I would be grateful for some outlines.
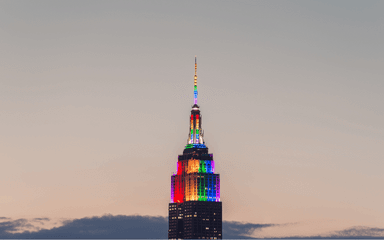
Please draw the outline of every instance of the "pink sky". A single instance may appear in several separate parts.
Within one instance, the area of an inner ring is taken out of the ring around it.
[[[258,223],[275,223],[287,225],[268,228],[253,234],[259,237],[281,237],[295,235],[321,234],[354,226],[384,227],[383,161],[384,157],[383,67],[384,62],[383,1],[301,1],[279,2],[262,1],[216,2],[115,2],[85,1],[81,2],[3,1],[0,5],[0,122],[0,217],[21,218],[48,217],[54,219],[68,219],[107,214],[166,216],[170,197],[170,176],[176,169],[177,155],[182,153],[188,134],[188,116],[193,100],[194,55],[198,56],[198,89],[206,143],[215,159],[217,172],[221,174],[221,196],[224,220]]]

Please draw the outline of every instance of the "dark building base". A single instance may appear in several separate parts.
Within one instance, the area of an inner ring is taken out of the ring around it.
[[[169,226],[168,239],[222,239],[222,202],[191,201],[181,203],[169,203]]]

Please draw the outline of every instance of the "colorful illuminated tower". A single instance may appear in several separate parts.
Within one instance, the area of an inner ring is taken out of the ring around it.
[[[197,63],[195,58],[194,93],[194,104],[191,109],[189,135],[186,146],[182,155],[178,155],[177,169],[177,173],[172,175],[171,180],[171,202],[169,205],[169,226],[168,239],[222,239],[222,204],[220,200],[220,178],[219,174],[215,174],[215,165],[212,154],[208,153],[208,149],[205,144],[203,137],[202,124],[202,118],[197,101],[198,94],[197,87]]]

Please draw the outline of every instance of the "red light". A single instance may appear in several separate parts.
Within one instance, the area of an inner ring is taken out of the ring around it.
[[[182,203],[184,199],[184,184],[182,180],[182,176],[180,175],[176,175],[175,178],[175,187],[174,202]]]
[[[182,163],[183,162],[177,162],[177,175],[181,175],[183,171],[183,170],[182,167],[183,169]]]

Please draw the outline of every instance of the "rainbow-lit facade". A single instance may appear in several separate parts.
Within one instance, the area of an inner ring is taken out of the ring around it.
[[[207,238],[218,239],[222,239],[221,224],[221,219],[220,184],[220,178],[219,174],[215,174],[215,164],[212,154],[208,153],[208,149],[205,144],[203,131],[201,127],[202,123],[202,118],[197,101],[198,92],[197,89],[197,64],[195,59],[194,94],[194,104],[192,107],[190,118],[189,135],[183,154],[178,156],[177,171],[171,178],[171,202],[169,208],[169,239],[176,239],[182,238],[189,239]]]

